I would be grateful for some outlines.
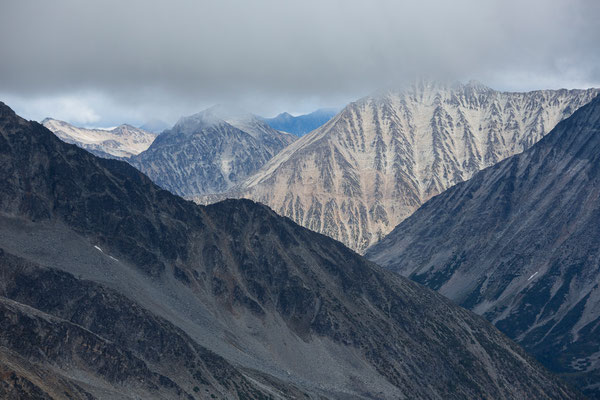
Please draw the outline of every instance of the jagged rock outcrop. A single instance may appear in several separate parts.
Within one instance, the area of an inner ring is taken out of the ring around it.
[[[226,398],[289,398],[392,399],[530,398],[571,399],[580,397],[479,316],[458,307],[440,295],[367,261],[336,241],[299,226],[262,205],[246,200],[230,200],[202,208],[162,190],[125,162],[102,159],[64,143],[39,124],[22,120],[0,103],[0,246],[5,253],[0,259],[0,316],[12,329],[0,331],[1,345],[38,369],[50,368],[70,388],[105,397],[170,397],[207,398],[205,389]]]
[[[184,196],[194,196],[225,191],[256,171],[281,150],[295,140],[295,136],[276,131],[253,115],[227,115],[220,107],[214,107],[200,113],[180,119],[172,129],[164,131],[146,151],[128,161],[151,178],[158,185],[176,194]]]
[[[42,121],[42,124],[62,140],[67,143],[74,144],[98,156],[105,158],[113,158],[124,159],[140,153],[148,148],[156,138],[156,134],[125,124],[119,126],[110,130],[80,128],[63,121],[47,118]]]
[[[530,149],[481,172],[466,182],[457,185],[429,201],[367,252],[368,257],[381,265],[437,290],[463,306],[483,315],[508,335],[520,343],[549,368],[562,374],[595,398],[600,398],[600,257],[600,98],[597,97],[566,120]]]
[[[384,236],[428,199],[455,184],[469,178],[476,172],[533,145],[563,119],[593,98],[598,90],[547,90],[524,93],[506,93],[493,90],[477,83],[446,85],[421,81],[401,91],[382,93],[350,104],[328,123],[291,145],[225,197],[245,197],[266,204],[277,212],[312,230],[325,234],[360,252]]]

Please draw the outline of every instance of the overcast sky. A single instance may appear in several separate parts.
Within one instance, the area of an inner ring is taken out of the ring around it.
[[[327,106],[337,107],[381,88],[397,86],[417,75],[447,80],[477,80],[496,89],[519,91],[546,88],[585,88],[600,85],[600,1],[566,0],[438,0],[399,1],[385,0],[270,0],[160,1],[1,0],[0,11],[0,99],[30,120],[50,116],[86,126],[109,126],[124,122],[137,124],[154,117],[173,123],[180,115],[189,114],[218,103],[235,105],[268,117],[283,111],[300,113]]]

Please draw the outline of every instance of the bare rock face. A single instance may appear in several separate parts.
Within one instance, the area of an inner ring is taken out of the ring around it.
[[[509,336],[519,342],[549,368],[562,374],[594,398],[600,398],[600,289],[600,249],[600,100],[597,96],[590,104],[581,108],[530,149],[481,172],[466,182],[457,185],[429,201],[367,252],[367,257],[381,265],[437,290],[458,303],[484,316]]]
[[[172,129],[164,131],[147,150],[128,161],[151,178],[158,185],[176,194],[183,196],[195,196],[225,191],[255,172],[282,149],[294,141],[296,136],[274,130],[264,122],[252,115],[228,115],[216,106],[200,113],[180,119]]]
[[[42,124],[62,140],[67,143],[74,144],[98,156],[105,158],[111,158],[124,159],[138,154],[145,150],[150,146],[157,136],[157,134],[153,133],[125,124],[110,130],[79,128],[63,121],[47,118],[42,121]]]
[[[22,394],[65,388],[99,398],[208,398],[257,399],[318,398],[351,399],[528,398],[575,399],[581,396],[563,384],[484,319],[451,303],[444,297],[364,259],[335,240],[299,226],[264,206],[248,200],[230,200],[202,208],[161,189],[125,162],[98,158],[78,148],[61,142],[45,128],[17,117],[9,108],[0,103],[0,249],[0,323],[11,328],[0,332],[0,349],[10,351],[12,358],[0,359],[1,369],[20,369],[7,390],[23,387]],[[52,374],[51,388],[32,377],[44,371]]]
[[[476,83],[445,85],[421,80],[403,91],[382,93],[350,104],[329,122],[284,150],[225,197],[246,197],[265,204],[303,226],[331,237],[360,252],[380,239],[431,197],[453,185],[469,178],[478,171],[529,147],[538,141],[560,121],[593,98],[598,90],[549,90],[524,93],[502,93]],[[207,199],[196,199],[201,203]]]

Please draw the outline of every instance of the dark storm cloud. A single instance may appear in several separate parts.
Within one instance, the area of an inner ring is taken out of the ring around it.
[[[0,55],[0,94],[18,104],[33,118],[58,111],[74,114],[72,120],[107,122],[119,119],[142,120],[150,115],[173,120],[178,115],[215,103],[236,103],[257,112],[272,113],[285,109],[300,110],[320,105],[336,105],[379,88],[398,84],[419,74],[444,79],[478,79],[499,89],[525,90],[534,88],[588,86],[599,83],[600,2],[571,0],[435,1],[338,0],[272,1],[223,0],[217,1],[6,1],[0,4]]]

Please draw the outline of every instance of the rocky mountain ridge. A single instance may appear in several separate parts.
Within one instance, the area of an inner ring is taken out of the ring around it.
[[[380,239],[431,197],[459,182],[466,180],[479,170],[530,147],[540,139],[560,121],[593,98],[599,90],[544,90],[525,93],[498,92],[475,82],[448,84],[420,81],[402,90],[379,93],[350,104],[325,125],[296,141],[272,159],[258,171],[222,197],[244,197],[266,204],[277,212],[312,230],[325,234],[360,252]],[[196,198],[201,204],[208,199]]]
[[[246,114],[228,115],[219,107],[214,107],[207,110],[181,119],[169,130],[164,131],[146,151],[130,159],[130,163],[150,177],[155,183],[176,194],[184,196],[195,196],[226,191],[243,179],[255,172],[282,149],[295,140],[293,135],[276,131],[253,115]]]
[[[76,127],[66,122],[49,118],[45,118],[41,123],[50,130],[62,140],[67,143],[74,144],[89,151],[98,156],[106,158],[128,158],[142,152],[148,148],[156,138],[157,134],[153,133],[125,124],[119,126],[109,130],[99,129],[92,129]]]

